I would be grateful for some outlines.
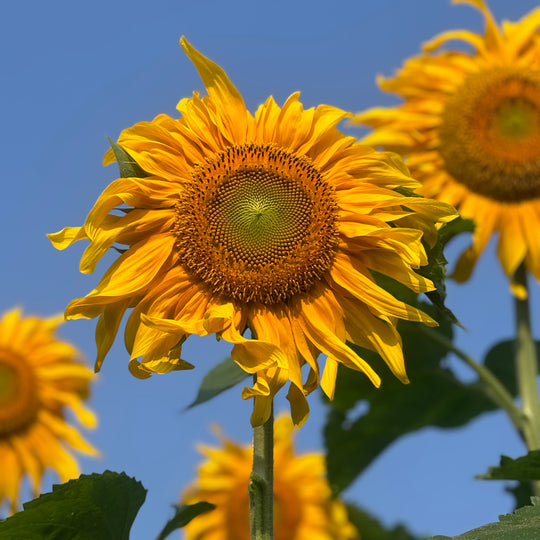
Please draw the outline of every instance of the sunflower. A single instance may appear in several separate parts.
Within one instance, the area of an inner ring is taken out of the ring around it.
[[[331,498],[331,491],[325,476],[325,460],[323,454],[315,453],[296,454],[293,442],[293,426],[290,418],[282,415],[275,421],[274,438],[274,536],[276,540],[352,540],[360,538],[355,528],[349,521],[346,508],[340,500]],[[251,446],[241,446],[225,437],[216,429],[223,446],[217,448],[200,445],[199,451],[207,458],[198,468],[198,478],[183,493],[181,504],[191,504],[204,500],[216,505],[215,509],[194,519],[185,528],[185,540],[250,540],[248,485],[253,461],[253,450]]]
[[[182,37],[181,44],[201,76],[209,95],[182,99],[177,107],[182,116],[177,120],[163,114],[122,131],[116,147],[126,154],[142,173],[114,181],[101,194],[82,227],[69,227],[48,237],[59,250],[81,239],[91,240],[79,264],[81,272],[92,272],[98,260],[114,244],[122,252],[93,291],[66,306],[67,318],[99,318],[96,331],[98,370],[113,341],[125,312],[132,307],[124,332],[132,373],[139,377],[194,367],[180,357],[182,344],[189,335],[214,335],[233,344],[232,357],[247,372],[255,375],[254,386],[243,390],[244,399],[254,397],[253,425],[261,425],[269,416],[273,395],[290,380],[289,398],[294,423],[302,423],[308,414],[306,395],[320,384],[329,398],[333,396],[338,363],[363,371],[376,386],[381,382],[374,370],[346,344],[347,340],[380,352],[398,378],[407,382],[400,341],[395,327],[397,318],[436,324],[428,315],[394,297],[376,284],[371,271],[382,272],[418,292],[433,290],[433,283],[413,271],[428,262],[421,239],[436,240],[436,223],[454,218],[455,210],[447,204],[405,195],[399,186],[412,190],[418,187],[398,157],[357,144],[334,126],[349,114],[325,104],[305,111],[296,92],[280,108],[271,96],[252,115],[222,69],[199,53]],[[328,356],[321,376],[317,359],[320,352]],[[105,165],[115,160],[112,149],[105,155]],[[310,366],[307,374],[300,372],[303,365]]]
[[[404,102],[396,107],[370,109],[355,116],[353,122],[375,128],[362,142],[398,152],[405,156],[412,175],[423,183],[422,193],[450,203],[458,208],[463,217],[472,219],[476,226],[471,246],[460,256],[454,276],[459,282],[468,279],[477,259],[494,233],[499,233],[498,256],[506,274],[511,277],[522,262],[540,280],[540,237],[536,232],[540,226],[540,41],[537,31],[540,20],[540,9],[536,9],[516,23],[506,21],[499,27],[483,0],[469,0],[485,17],[486,27],[484,36],[463,30],[447,31],[426,43],[422,54],[407,61],[393,79],[379,79],[380,88],[403,96]],[[461,40],[472,48],[472,52],[461,52],[453,49],[439,50],[450,40]],[[468,0],[453,0],[460,4]]]
[[[19,309],[14,309],[4,314],[0,321],[0,461],[1,465],[0,482],[0,506],[8,505],[11,512],[15,512],[19,499],[21,480],[28,473],[35,497],[39,494],[42,477],[46,468],[54,470],[63,482],[79,475],[77,463],[66,446],[90,455],[97,455],[97,451],[85,441],[79,433],[64,417],[67,408],[80,423],[89,428],[95,427],[96,420],[93,414],[82,405],[82,401],[88,397],[88,383],[94,376],[89,368],[75,360],[79,353],[73,346],[55,337],[55,332],[62,320],[62,316],[45,319],[34,317],[23,317]]]

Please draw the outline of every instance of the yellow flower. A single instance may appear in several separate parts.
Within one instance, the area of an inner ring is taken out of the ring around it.
[[[82,406],[82,401],[88,397],[88,383],[94,376],[90,369],[77,361],[78,352],[73,346],[55,337],[55,332],[63,317],[43,319],[36,317],[22,317],[20,310],[15,309],[4,314],[0,322],[0,506],[7,504],[12,513],[18,505],[21,480],[28,473],[35,497],[39,494],[42,477],[46,468],[54,470],[63,482],[78,476],[78,465],[67,446],[90,455],[97,455],[97,451],[85,441],[77,430],[64,417],[67,408],[80,423],[89,428],[95,427],[96,421],[94,414]]]
[[[412,175],[423,183],[423,194],[451,203],[458,208],[463,217],[473,219],[476,225],[472,246],[463,253],[456,268],[455,278],[461,281],[468,279],[475,263],[493,233],[499,232],[498,256],[507,275],[512,276],[523,260],[530,270],[540,280],[540,237],[537,233],[540,223],[540,41],[537,31],[540,20],[540,9],[535,10],[516,23],[504,21],[501,27],[497,25],[483,0],[469,0],[485,17],[487,27],[483,36],[464,30],[447,31],[425,44],[423,54],[408,60],[394,78],[378,81],[382,89],[399,94],[405,102],[397,107],[371,109],[357,115],[352,122],[373,126],[374,130],[363,142],[399,152],[406,157]],[[451,39],[463,41],[473,49],[472,54],[450,49],[437,50]],[[453,0],[460,4],[468,0]]]
[[[393,297],[374,282],[371,270],[385,273],[418,292],[433,290],[433,284],[412,270],[427,263],[422,237],[435,240],[435,222],[452,220],[456,211],[448,205],[416,197],[407,197],[393,189],[399,186],[415,190],[418,186],[398,158],[357,144],[334,127],[347,113],[326,105],[304,110],[296,92],[280,108],[271,97],[252,115],[223,70],[182,39],[181,45],[198,70],[209,94],[201,99],[198,93],[179,102],[180,120],[164,115],[122,131],[118,143],[149,176],[142,178],[119,178],[104,190],[82,227],[69,227],[49,237],[59,250],[82,238],[91,240],[79,264],[82,272],[92,272],[98,260],[115,243],[124,250],[90,294],[67,305],[67,318],[100,318],[97,324],[97,370],[111,345],[125,311],[133,308],[126,325],[125,342],[131,356],[130,369],[138,377],[193,367],[180,358],[181,345],[190,334],[215,335],[233,344],[232,357],[247,372],[257,375],[254,386],[243,390],[243,398],[254,398],[253,426],[267,420],[273,395],[290,380],[289,398],[294,423],[303,423],[309,411],[305,396],[320,384],[328,396],[333,396],[338,362],[364,372],[376,386],[381,382],[373,369],[346,344],[347,340],[380,352],[398,378],[407,382],[399,336],[395,328],[397,318],[436,324],[429,316]],[[321,352],[328,356],[321,379],[317,359]],[[304,381],[301,367],[305,364],[311,368]],[[111,151],[106,154],[105,163],[115,160]],[[252,337],[243,336],[248,328]]]
[[[341,501],[331,498],[331,491],[325,476],[325,462],[323,454],[315,453],[295,454],[293,443],[293,428],[290,418],[282,416],[276,420],[274,428],[274,536],[276,540],[353,540],[359,538],[356,528],[349,522],[346,509]],[[248,484],[253,460],[252,446],[241,446],[223,436],[218,431],[223,447],[200,446],[200,452],[208,458],[198,468],[198,478],[184,492],[181,504],[191,504],[203,500],[216,505],[215,509],[196,518],[185,527],[186,540],[250,540]]]

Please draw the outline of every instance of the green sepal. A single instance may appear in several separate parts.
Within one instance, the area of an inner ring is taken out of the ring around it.
[[[184,527],[192,520],[201,514],[215,509],[215,505],[212,504],[205,501],[201,501],[190,505],[175,506],[175,515],[167,523],[161,532],[156,538],[156,540],[165,540],[171,533],[180,528]]]
[[[117,473],[108,470],[101,474],[81,475],[78,479],[59,485],[53,485],[52,492],[43,494],[38,498],[24,504],[24,510],[17,513],[0,523],[0,538],[14,540],[42,539],[49,540],[129,540],[129,532],[137,513],[145,499],[147,491],[141,483],[123,473]]]
[[[416,270],[417,273],[431,280],[436,287],[434,291],[431,291],[425,294],[435,306],[441,315],[462,328],[464,327],[449,308],[445,304],[446,296],[446,290],[445,281],[447,273],[447,266],[448,262],[444,255],[444,249],[449,240],[453,238],[457,235],[466,232],[471,232],[475,229],[472,221],[458,217],[450,222],[442,225],[438,232],[438,238],[436,243],[433,247],[429,246],[424,242],[424,245],[428,259],[428,264]]]
[[[142,168],[130,155],[125,149],[108,137],[109,143],[114,153],[119,169],[120,177],[125,178],[144,178],[150,176],[152,176]]]
[[[203,379],[199,388],[197,396],[193,402],[186,407],[188,409],[205,402],[211,399],[237,384],[251,375],[245,372],[232,358],[228,357],[210,370]]]
[[[410,197],[423,198],[423,196],[403,186],[397,186],[393,188],[393,192],[394,191],[406,197]]]

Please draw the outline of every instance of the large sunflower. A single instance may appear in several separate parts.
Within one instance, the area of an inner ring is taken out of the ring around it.
[[[523,261],[536,278],[540,280],[540,236],[537,232],[540,226],[540,40],[537,30],[540,20],[540,9],[535,10],[516,23],[504,22],[500,28],[482,0],[454,0],[454,3],[470,2],[483,13],[487,25],[483,36],[464,30],[447,31],[426,43],[422,54],[407,61],[394,78],[378,80],[382,89],[396,93],[404,98],[404,103],[395,107],[370,109],[355,116],[353,122],[373,126],[374,130],[362,142],[398,152],[405,156],[412,175],[423,183],[423,194],[454,204],[463,216],[476,222],[472,246],[463,253],[456,268],[455,277],[460,281],[468,279],[475,263],[493,233],[499,232],[498,254],[506,274],[511,277]],[[462,40],[473,49],[471,53],[450,49],[438,50],[450,40]]]
[[[88,396],[88,384],[94,375],[90,369],[77,361],[78,352],[73,346],[55,337],[55,331],[62,320],[61,316],[45,319],[34,317],[22,317],[19,310],[15,309],[4,314],[0,322],[0,506],[7,504],[12,513],[17,507],[22,478],[28,473],[35,497],[39,493],[41,481],[45,469],[53,469],[64,482],[79,475],[78,466],[68,447],[90,455],[97,455],[97,451],[84,440],[77,430],[66,420],[65,415],[67,409],[86,427],[93,428],[97,424],[94,415],[81,404]]]
[[[356,528],[349,522],[346,509],[341,501],[331,498],[331,491],[325,476],[325,460],[323,454],[313,453],[295,454],[293,442],[293,426],[290,418],[282,416],[276,420],[274,435],[274,536],[276,540],[353,540],[359,538]],[[185,540],[250,540],[248,485],[253,461],[253,450],[251,446],[241,446],[225,437],[218,431],[223,447],[200,446],[200,452],[208,458],[198,468],[198,478],[185,491],[182,497],[182,504],[191,504],[204,500],[216,505],[216,509],[197,517],[185,527]]]
[[[213,334],[234,344],[232,356],[243,369],[257,376],[254,386],[243,390],[243,398],[255,397],[253,425],[262,424],[269,416],[272,397],[290,379],[289,397],[294,423],[303,423],[309,411],[305,395],[319,385],[318,357],[321,352],[328,357],[319,383],[328,396],[333,396],[338,362],[365,373],[376,386],[381,382],[373,369],[346,344],[347,340],[380,352],[398,378],[406,382],[400,339],[395,327],[397,318],[436,324],[429,316],[398,300],[376,284],[370,271],[383,272],[418,292],[433,290],[433,284],[413,271],[428,262],[421,238],[435,239],[435,223],[453,218],[455,211],[449,205],[399,193],[396,187],[418,188],[398,157],[359,145],[334,127],[347,113],[326,105],[304,110],[296,92],[280,108],[271,97],[252,115],[222,69],[195,50],[184,38],[180,43],[198,70],[209,94],[201,99],[198,93],[179,102],[180,119],[162,115],[122,131],[118,143],[148,176],[119,178],[103,191],[82,227],[69,227],[49,237],[59,250],[82,238],[91,240],[79,265],[82,272],[92,272],[99,258],[116,243],[124,250],[90,294],[67,305],[67,318],[99,318],[97,325],[98,369],[113,341],[125,310],[133,308],[126,325],[125,342],[131,356],[130,369],[138,377],[193,367],[180,358],[181,345],[190,334]],[[304,380],[300,369],[305,363],[312,369]],[[106,154],[105,164],[114,161],[112,150]]]

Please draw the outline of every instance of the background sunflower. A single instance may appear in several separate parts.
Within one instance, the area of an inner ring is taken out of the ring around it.
[[[465,251],[458,261],[454,277],[461,281],[468,278],[477,259],[493,235],[498,232],[498,256],[507,275],[511,278],[522,261],[536,278],[540,280],[540,237],[536,232],[540,225],[540,44],[538,37],[540,9],[535,9],[516,22],[497,23],[484,1],[454,0],[454,3],[471,3],[484,14],[486,32],[479,34],[464,30],[447,31],[425,43],[421,54],[406,61],[402,69],[392,79],[379,78],[380,88],[403,97],[404,103],[395,107],[370,109],[355,115],[354,122],[376,128],[363,139],[365,143],[396,151],[405,156],[412,175],[423,183],[422,193],[455,204],[463,217],[474,220],[475,228],[472,246]],[[457,39],[465,44],[460,50],[454,44]],[[515,292],[521,296],[525,292],[515,286]]]
[[[282,415],[275,420],[274,441],[274,540],[354,540],[359,538],[358,532],[348,520],[346,508],[340,500],[331,498],[331,490],[325,478],[324,456],[319,453],[300,453],[295,452],[293,426],[290,418]],[[202,499],[216,505],[216,509],[198,517],[188,524],[185,530],[185,540],[249,540],[249,504],[247,488],[252,467],[253,451],[250,445],[243,446],[227,438],[215,427],[221,442],[221,447],[200,446],[199,451],[207,458],[198,467],[198,476],[182,495],[181,504],[192,504]]]
[[[2,466],[0,474],[0,510],[4,504],[12,512],[20,506],[22,480],[29,476],[34,498],[39,494],[44,471],[54,471],[62,483],[79,475],[78,463],[72,454],[72,449],[95,457],[98,453],[71,424],[69,413],[86,428],[96,428],[96,416],[82,404],[89,396],[89,384],[94,375],[88,367],[80,363],[79,352],[71,345],[54,335],[63,318],[55,317],[46,319],[33,316],[24,317],[18,308],[4,314],[0,320],[0,462]]]

